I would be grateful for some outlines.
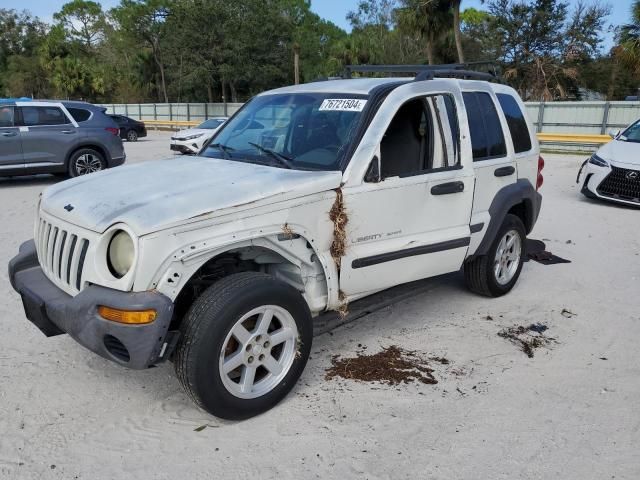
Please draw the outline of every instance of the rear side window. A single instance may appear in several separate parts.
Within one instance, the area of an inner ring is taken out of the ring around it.
[[[22,114],[24,125],[29,126],[61,125],[70,123],[62,110],[58,107],[21,107]]]
[[[506,94],[497,94],[498,100],[505,115],[508,126],[513,142],[515,152],[519,153],[531,150],[532,145],[528,127],[522,111],[513,96]]]
[[[495,106],[489,94],[482,92],[463,92],[463,98],[467,112],[473,153],[473,160],[477,161],[506,156],[506,147],[503,132]]]
[[[14,107],[10,106],[0,107],[0,128],[5,127],[10,127],[14,126],[14,117],[15,111]]]
[[[74,119],[77,122],[82,122],[86,121],[91,117],[91,113],[89,110],[80,108],[67,108],[67,109],[70,114]]]

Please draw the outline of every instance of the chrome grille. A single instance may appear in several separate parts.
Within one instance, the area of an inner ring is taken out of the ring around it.
[[[89,246],[89,239],[70,231],[63,226],[59,226],[40,217],[36,230],[36,247],[40,266],[49,279],[72,293],[77,293],[81,290],[83,270],[87,251]]]
[[[597,191],[601,195],[631,202],[640,203],[640,171],[621,168],[612,166],[612,170],[598,186]]]

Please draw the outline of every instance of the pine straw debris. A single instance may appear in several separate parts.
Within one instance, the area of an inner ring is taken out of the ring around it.
[[[498,332],[498,336],[507,339],[513,344],[517,346],[530,358],[534,358],[534,350],[538,348],[543,347],[555,342],[554,338],[546,336],[545,333],[548,328],[545,324],[538,323],[532,324],[527,327],[521,326],[514,326],[506,328]]]
[[[329,213],[329,217],[334,226],[333,241],[330,250],[333,259],[339,270],[341,265],[341,259],[346,250],[346,231],[345,229],[348,222],[348,217],[345,209],[343,195],[341,189],[336,189],[336,198],[332,207]]]
[[[414,351],[407,351],[395,345],[392,345],[375,354],[367,355],[359,352],[356,357],[342,358],[336,355],[331,358],[332,366],[326,370],[325,380],[330,380],[336,377],[352,380],[368,382],[378,382],[389,385],[407,384],[416,381],[426,384],[437,384],[438,382],[432,374],[433,370],[424,359],[420,358]]]

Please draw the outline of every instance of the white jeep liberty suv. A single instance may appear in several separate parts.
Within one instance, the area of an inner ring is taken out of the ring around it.
[[[455,67],[408,66],[393,70],[418,73],[415,78],[366,78],[331,80],[277,89],[257,95],[218,131],[197,156],[143,163],[88,175],[50,186],[41,194],[33,240],[24,243],[8,267],[13,288],[21,294],[27,318],[49,336],[66,333],[95,353],[129,368],[143,369],[171,358],[180,381],[194,401],[208,412],[226,419],[245,419],[273,407],[292,389],[306,365],[312,342],[314,318],[326,311],[343,310],[349,302],[410,281],[462,270],[471,291],[494,297],[510,292],[522,269],[526,235],[531,231],[539,215],[542,160],[533,128],[526,118],[524,105],[513,88],[490,82],[492,76]]]

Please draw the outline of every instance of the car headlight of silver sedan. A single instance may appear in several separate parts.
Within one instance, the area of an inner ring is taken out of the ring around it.
[[[112,236],[107,251],[107,264],[112,275],[117,278],[122,278],[127,274],[133,265],[135,258],[135,246],[133,238],[125,230],[117,230]]]
[[[179,140],[191,140],[202,137],[204,135],[201,133],[199,134],[195,134],[184,137],[183,137]]]

